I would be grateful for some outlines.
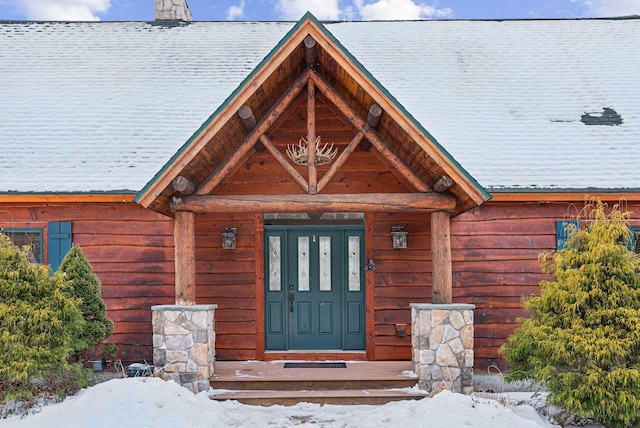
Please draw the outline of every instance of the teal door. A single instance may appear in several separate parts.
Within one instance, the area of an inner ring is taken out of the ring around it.
[[[365,333],[363,228],[358,226],[325,227],[295,226],[265,226],[265,336],[266,350],[365,350]]]

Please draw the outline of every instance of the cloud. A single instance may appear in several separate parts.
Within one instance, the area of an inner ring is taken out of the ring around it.
[[[314,16],[320,20],[336,20],[341,19],[342,13],[337,0],[277,0],[276,9],[281,18],[289,20],[298,20],[309,10]]]
[[[591,16],[600,17],[625,16],[630,15],[640,15],[640,0],[582,0],[582,2],[588,10]]]
[[[438,8],[435,0],[431,5],[410,0],[377,0],[365,2],[365,0],[355,0],[351,2],[335,0],[277,0],[276,10],[282,19],[297,20],[308,10],[321,20],[338,20],[342,19],[353,20],[413,20],[433,18],[453,18],[453,12],[451,8]]]
[[[242,17],[244,13],[245,2],[242,0],[239,5],[235,6],[235,5],[228,8],[227,13],[227,20],[235,20]]]
[[[16,0],[16,6],[24,11],[28,20],[79,21],[96,21],[101,19],[95,14],[106,12],[110,7],[110,0]]]
[[[362,0],[356,0],[356,7],[360,16],[364,20],[413,20],[433,18],[449,18],[453,16],[453,12],[451,8],[437,8],[437,1],[432,5],[420,4],[410,0],[379,0],[373,3],[368,4],[364,4]]]

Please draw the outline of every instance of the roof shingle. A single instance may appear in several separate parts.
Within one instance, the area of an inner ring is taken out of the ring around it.
[[[584,189],[623,190],[640,189],[640,174],[635,173],[640,156],[640,19],[614,20],[586,20],[347,22],[324,24],[344,46],[396,98],[480,184],[490,191],[543,189],[552,190]],[[0,22],[0,192],[111,192],[140,190],[272,49],[294,24],[279,22],[197,22],[172,28],[141,22],[64,23]],[[581,116],[602,114],[605,108],[616,110],[623,122],[614,126],[584,125]]]

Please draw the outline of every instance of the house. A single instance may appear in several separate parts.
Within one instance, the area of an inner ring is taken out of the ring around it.
[[[125,362],[160,359],[169,364],[165,337],[155,331],[168,308],[202,307],[208,346],[217,360],[290,359],[411,360],[416,354],[411,310],[424,310],[422,303],[459,306],[472,312],[473,345],[462,354],[475,370],[504,365],[497,351],[522,315],[521,298],[536,293],[543,278],[537,254],[556,249],[565,220],[580,209],[587,194],[614,204],[622,199],[633,214],[632,227],[640,227],[640,87],[639,19],[365,22],[320,22],[308,14],[298,22],[197,22],[179,21],[79,23],[55,22],[0,22],[0,147],[0,227],[17,243],[34,243],[34,258],[55,268],[73,241],[82,247],[102,283],[103,296],[116,327],[112,338]],[[211,363],[211,355],[202,357],[204,367]]]

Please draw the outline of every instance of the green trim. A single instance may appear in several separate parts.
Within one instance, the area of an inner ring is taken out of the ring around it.
[[[34,233],[39,235],[39,250],[38,255],[39,257],[37,261],[40,264],[44,264],[44,232],[43,228],[21,227],[0,227],[0,233],[7,235],[12,242],[11,235],[13,233]]]
[[[630,232],[631,232],[630,241],[627,246],[627,248],[635,253],[640,254],[640,252],[636,252],[636,234],[640,234],[640,226],[629,226]]]
[[[137,203],[142,196],[178,157],[215,118],[244,88],[253,77],[280,49],[302,25],[308,18],[341,50],[386,97],[422,132],[427,136],[436,147],[449,161],[488,201],[492,196],[471,176],[454,157],[446,151],[443,147],[399,102],[338,40],[313,14],[307,12],[254,69],[216,110],[164,165],[133,199]]]

